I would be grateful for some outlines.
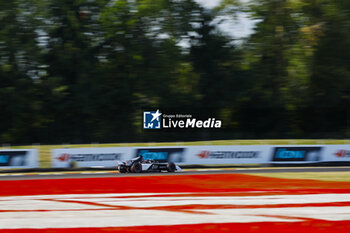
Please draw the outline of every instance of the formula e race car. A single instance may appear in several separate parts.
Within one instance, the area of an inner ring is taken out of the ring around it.
[[[117,170],[121,173],[131,173],[152,172],[160,172],[165,171],[170,172],[181,171],[181,168],[173,163],[174,162],[165,163],[161,163],[154,160],[144,160],[142,155],[133,159],[125,161],[126,162],[117,162]]]

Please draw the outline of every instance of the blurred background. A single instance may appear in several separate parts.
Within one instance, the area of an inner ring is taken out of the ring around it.
[[[48,144],[69,143],[211,140],[219,139],[318,138],[350,138],[350,1],[344,0],[214,0],[13,0],[0,0],[0,143],[22,144],[37,143]],[[214,117],[223,121],[223,128],[219,130],[185,130],[171,131],[142,130],[142,112],[157,109],[162,112],[192,114],[200,118]]]

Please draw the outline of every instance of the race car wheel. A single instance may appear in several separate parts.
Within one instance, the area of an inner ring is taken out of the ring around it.
[[[122,165],[119,165],[118,168],[119,172],[122,173],[126,173],[127,171],[126,167]]]
[[[176,170],[176,165],[172,162],[171,162],[167,164],[167,171],[170,172],[175,172]]]
[[[135,162],[131,167],[131,172],[138,173],[140,173],[142,170],[142,166],[140,162]]]

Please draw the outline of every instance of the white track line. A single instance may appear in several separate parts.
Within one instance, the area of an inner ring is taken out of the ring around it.
[[[172,195],[163,193],[129,193],[125,194],[85,194],[63,195],[44,195],[0,197],[0,229],[37,228],[107,227],[155,225],[166,225],[214,223],[255,222],[291,222],[302,221],[306,218],[337,221],[338,220],[350,220],[350,205],[337,206],[331,202],[350,202],[350,194],[323,194],[301,195],[276,195],[254,196],[211,196],[192,196],[185,193],[175,193],[171,196],[154,196],[158,195]],[[263,206],[270,204],[274,205],[289,204],[317,204],[318,202],[323,206],[313,206],[289,207],[281,208],[277,206]],[[220,208],[220,205],[242,205],[237,207]],[[186,205],[198,205],[189,209],[195,212],[187,212]],[[201,209],[201,205],[211,205],[210,209]],[[261,208],[253,208],[246,205],[257,205]],[[130,209],[118,209],[118,206],[124,206]],[[179,194],[184,196],[175,196]]]

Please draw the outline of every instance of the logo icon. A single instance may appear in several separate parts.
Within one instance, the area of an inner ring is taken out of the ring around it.
[[[0,161],[1,165],[3,163],[5,163],[3,164],[8,163],[9,159],[10,156],[8,155],[0,155]]]
[[[62,154],[59,156],[55,158],[63,162],[68,161],[70,158],[70,154],[69,154],[63,153],[65,154]]]
[[[201,153],[197,154],[198,157],[203,158],[208,158],[210,153],[209,151],[202,151]]]
[[[336,156],[340,158],[349,157],[350,157],[350,151],[346,150],[340,150],[336,152],[335,155]]]
[[[138,157],[138,156],[142,155],[145,160],[155,160],[159,162],[183,162],[184,158],[184,153],[185,149],[183,148],[140,148],[136,150],[136,153],[134,157]]]
[[[155,111],[157,112],[143,112],[143,128],[146,129],[161,129],[161,114],[163,114],[158,111],[160,110]]]
[[[275,147],[274,150],[273,154],[272,161],[280,162],[291,161],[306,161],[313,162],[320,161],[321,159],[321,153],[322,147]]]

